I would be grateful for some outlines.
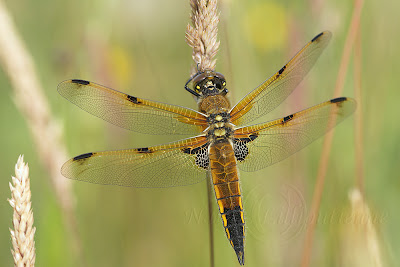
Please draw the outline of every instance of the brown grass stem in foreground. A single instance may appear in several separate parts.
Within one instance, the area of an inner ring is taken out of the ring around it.
[[[303,249],[301,264],[302,267],[306,267],[310,265],[311,256],[314,232],[319,212],[319,209],[321,201],[325,178],[327,171],[330,152],[333,138],[334,130],[330,130],[326,135],[324,139],[323,149],[319,166],[316,183],[314,191],[312,203],[309,216],[305,239]],[[348,68],[351,52],[356,39],[360,24],[361,14],[363,4],[363,0],[354,0],[354,8],[348,33],[346,39],[340,65],[337,79],[334,91],[334,97],[340,96],[343,90],[345,78]]]
[[[361,75],[362,63],[361,38],[361,31],[358,31],[354,52],[354,85],[355,97],[357,100],[358,108],[355,112],[355,148],[356,178],[356,186],[364,196],[365,191],[364,184],[364,174],[363,167],[364,169],[363,148],[363,130],[362,93],[362,85],[361,81],[362,73]]]
[[[186,31],[186,41],[193,50],[192,57],[197,68],[192,68],[191,74],[193,75],[199,71],[203,72],[206,70],[215,70],[216,61],[215,57],[219,47],[220,42],[217,39],[219,16],[217,9],[217,0],[190,0],[190,4],[192,9],[191,18],[193,26],[188,24]],[[215,265],[214,252],[214,241],[213,222],[212,203],[213,199],[211,177],[210,173],[208,173],[207,190],[208,212],[209,235],[210,251],[210,266],[213,267]]]
[[[39,157],[41,161],[48,173],[63,214],[65,223],[71,234],[73,251],[77,254],[79,259],[82,261],[81,246],[81,242],[76,229],[76,221],[74,213],[74,203],[69,181],[60,175],[60,168],[66,157],[66,150],[64,145],[60,141],[60,135],[61,131],[51,114],[49,105],[37,76],[34,63],[32,57],[26,49],[24,44],[18,33],[13,21],[2,0],[0,2],[0,64],[9,78],[14,91],[15,102],[24,117],[33,137]]]
[[[207,180],[206,187],[207,185],[208,211],[208,219],[209,233],[210,253],[210,267],[214,267],[215,265],[214,245],[214,241],[213,220],[213,211],[212,213],[213,208],[212,204],[214,200],[213,186],[212,181],[211,173],[207,171]]]
[[[13,248],[11,251],[14,259],[15,266],[29,266],[33,267],[35,263],[35,244],[34,237],[36,229],[33,225],[34,220],[33,217],[33,213],[31,207],[31,197],[29,173],[29,169],[28,165],[24,163],[22,154],[20,155],[15,166],[15,176],[12,177],[12,185],[10,182],[9,184],[11,192],[11,199],[7,199],[14,210],[13,217],[13,230],[10,228],[11,237]]]

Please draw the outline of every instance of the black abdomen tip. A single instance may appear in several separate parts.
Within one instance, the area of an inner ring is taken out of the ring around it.
[[[71,82],[74,83],[83,85],[87,85],[91,83],[90,82],[85,80],[76,79],[72,79]]]
[[[244,265],[244,251],[242,250],[238,251],[235,251],[240,265]]]
[[[77,156],[72,159],[75,161],[76,161],[92,157],[94,153],[84,153],[86,154],[82,154]]]
[[[338,97],[340,98],[335,98],[330,100],[331,103],[339,103],[344,101],[348,99],[345,97]]]

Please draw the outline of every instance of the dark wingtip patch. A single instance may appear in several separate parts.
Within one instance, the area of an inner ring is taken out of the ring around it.
[[[75,161],[76,161],[92,157],[94,154],[95,153],[84,153],[86,154],[82,154],[77,156],[72,159]]]
[[[83,85],[87,85],[91,83],[90,82],[85,80],[76,79],[72,79],[71,82],[74,83]]]
[[[315,42],[318,38],[324,34],[322,31],[321,33],[314,37],[311,41],[311,42]]]
[[[347,100],[347,98],[345,97],[338,97],[340,98],[335,98],[330,100],[331,103],[339,103]]]
[[[150,153],[154,152],[147,147],[143,147],[145,148],[139,148],[136,150],[140,153]]]
[[[293,115],[289,115],[283,118],[283,123],[285,123],[293,119],[294,115],[292,114]]]
[[[139,104],[140,102],[139,103],[138,98],[130,95],[126,95],[127,99],[131,102],[135,104]]]

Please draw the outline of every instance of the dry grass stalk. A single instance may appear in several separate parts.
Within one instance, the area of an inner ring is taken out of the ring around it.
[[[349,196],[351,205],[351,212],[347,222],[344,226],[342,233],[342,261],[339,265],[346,267],[362,266],[363,267],[384,267],[382,258],[380,241],[374,223],[376,220],[372,215],[368,206],[359,189],[355,189],[350,192]]]
[[[81,243],[76,231],[76,220],[74,216],[73,205],[74,202],[69,181],[60,175],[60,167],[67,157],[66,148],[60,141],[60,128],[51,114],[49,105],[39,81],[36,72],[32,57],[28,52],[16,29],[11,17],[3,1],[0,1],[0,64],[9,78],[15,94],[15,101],[17,106],[23,115],[31,131],[39,157],[49,174],[55,193],[60,204],[66,225],[72,234],[73,247],[76,253],[80,254]]]
[[[363,130],[362,93],[361,75],[362,63],[361,40],[361,31],[358,31],[354,52],[354,85],[355,97],[357,100],[358,107],[355,113],[355,149],[356,155],[355,159],[356,165],[356,186],[358,187],[362,194],[364,194],[364,177],[363,140]]]
[[[15,94],[15,101],[17,106],[24,116],[33,135],[38,152],[41,159],[46,168],[49,172],[58,197],[63,206],[68,206],[71,202],[70,185],[67,180],[61,178],[60,167],[66,157],[65,148],[58,140],[61,132],[51,115],[49,105],[38,80],[33,61],[31,56],[26,49],[14,26],[13,22],[2,1],[0,3],[0,63],[7,74],[13,87]]]
[[[334,132],[334,130],[330,130],[325,136],[321,158],[318,171],[316,184],[314,192],[307,228],[302,257],[301,266],[306,267],[310,265],[311,254],[312,250],[313,236],[316,224],[316,218],[318,217],[324,184],[325,177],[327,172],[329,159]],[[346,39],[335,87],[334,92],[334,97],[339,97],[343,91],[345,78],[350,60],[351,52],[356,39],[357,33],[359,30],[361,17],[361,13],[364,1],[362,0],[355,0],[354,8],[348,33]]]
[[[14,210],[13,217],[13,229],[15,230],[10,229],[13,248],[12,253],[15,266],[34,266],[35,262],[35,247],[34,236],[36,229],[33,225],[33,213],[31,207],[31,197],[29,173],[29,169],[28,165],[24,163],[22,154],[20,155],[15,166],[15,176],[12,177],[12,185],[10,182],[9,184],[11,192],[11,199],[7,199]]]
[[[215,70],[216,61],[215,57],[219,47],[220,42],[217,39],[218,28],[217,28],[219,21],[219,14],[217,10],[217,0],[191,0],[192,13],[191,18],[193,26],[192,27],[189,23],[186,30],[186,40],[189,46],[193,47],[193,52],[192,57],[199,71],[211,70]],[[193,69],[192,73],[194,74],[198,70]]]
[[[191,18],[193,26],[192,27],[189,23],[186,30],[186,41],[193,49],[192,57],[197,68],[192,68],[192,75],[199,71],[203,72],[206,70],[215,70],[216,62],[215,56],[217,54],[220,42],[217,39],[219,16],[217,9],[217,0],[190,0],[192,11]],[[212,203],[214,195],[213,196],[211,180],[209,177],[207,184],[208,208],[209,232],[210,254],[210,266],[213,267],[215,263],[214,256],[214,243],[213,224]]]

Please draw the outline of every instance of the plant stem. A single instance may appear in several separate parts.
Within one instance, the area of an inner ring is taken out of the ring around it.
[[[209,238],[210,258],[210,267],[214,267],[215,266],[214,247],[214,241],[213,220],[212,203],[214,200],[214,195],[212,191],[211,174],[209,170],[207,173],[207,184],[206,182],[207,189],[208,209],[208,214],[209,234]]]

